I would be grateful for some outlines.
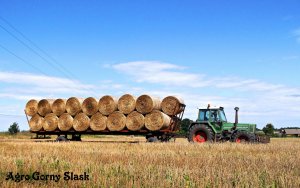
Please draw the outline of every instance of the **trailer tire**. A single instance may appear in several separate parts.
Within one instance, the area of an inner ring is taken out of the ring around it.
[[[201,143],[208,142],[213,142],[214,138],[214,134],[212,130],[208,125],[202,124],[195,124],[190,127],[188,134],[188,141],[191,142]]]
[[[172,136],[164,134],[162,135],[157,137],[158,140],[162,142],[169,142],[172,137]]]
[[[81,135],[75,135],[77,134],[73,135],[72,136],[71,142],[72,141],[83,141],[81,139]]]
[[[254,143],[256,139],[255,134],[244,131],[238,131],[233,137],[233,142],[240,143]]]
[[[69,140],[64,136],[58,136],[56,140],[58,142],[65,142]]]

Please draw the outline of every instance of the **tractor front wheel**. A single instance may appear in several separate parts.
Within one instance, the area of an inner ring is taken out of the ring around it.
[[[211,128],[206,125],[202,124],[195,124],[189,129],[188,138],[189,142],[194,142],[198,143],[211,142],[214,140],[214,134]]]
[[[233,137],[233,142],[240,143],[251,143],[255,142],[255,135],[251,133],[243,131],[240,131],[236,133]]]

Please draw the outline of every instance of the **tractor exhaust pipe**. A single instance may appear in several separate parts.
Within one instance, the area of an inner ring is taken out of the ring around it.
[[[239,108],[237,107],[234,108],[235,112],[235,123],[233,124],[237,125],[238,123],[238,114]]]
[[[235,130],[237,128],[238,120],[238,114],[239,108],[237,107],[234,108],[235,112],[235,118],[234,127],[233,125],[232,130]]]

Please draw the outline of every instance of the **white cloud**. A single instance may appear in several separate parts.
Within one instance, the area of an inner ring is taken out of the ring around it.
[[[254,79],[245,79],[237,77],[210,77],[203,74],[196,74],[185,71],[188,68],[166,63],[155,61],[137,61],[135,62],[131,62],[112,65],[111,67],[116,70],[120,72],[128,75],[132,77],[135,81],[140,82],[145,82],[158,84],[162,84],[172,86],[183,86],[195,88],[202,87],[225,88],[235,89],[245,91],[265,91],[287,89],[283,86],[278,84],[272,84],[264,82]]]
[[[139,82],[160,83],[171,85],[180,85],[187,84],[192,87],[196,86],[200,86],[205,83],[198,84],[194,81],[198,80],[202,75],[192,74],[187,74],[181,71],[185,69],[185,67],[179,66],[172,64],[167,63],[163,63],[156,61],[137,61],[133,62],[117,64],[112,65],[111,67],[119,72],[127,74],[133,77],[135,81]]]
[[[75,94],[90,94],[95,87],[93,85],[89,85],[83,84],[76,80],[72,80],[64,78],[49,76],[32,74],[20,72],[0,72],[0,83],[4,83],[2,89],[0,93],[0,97],[2,98],[6,97],[21,100],[27,100],[31,98],[38,98],[36,99],[57,95],[70,94],[74,95]]]
[[[55,88],[59,88],[63,87],[73,89],[89,89],[93,87],[90,85],[85,85],[75,80],[66,79],[66,78],[55,77],[40,75],[26,73],[22,73],[18,72],[19,73],[13,72],[0,72],[0,82],[13,83],[21,84],[38,86],[40,87]]]
[[[42,96],[38,95],[28,95],[21,93],[17,94],[5,93],[0,93],[0,98],[10,98],[20,100],[25,100],[36,99],[38,100],[43,98]]]
[[[294,60],[298,60],[299,58],[299,56],[295,55],[288,55],[290,56],[286,56],[282,57],[282,60],[287,61]]]
[[[283,86],[278,84],[272,84],[264,82],[258,80],[250,79],[246,79],[246,80],[239,78],[232,78],[228,77],[230,78],[217,78],[219,79],[215,82],[218,83],[214,86],[220,88],[233,88],[246,91],[248,90],[263,91],[278,90],[283,88]]]

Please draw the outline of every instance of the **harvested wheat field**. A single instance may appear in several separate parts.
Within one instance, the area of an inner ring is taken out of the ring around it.
[[[234,143],[212,144],[192,144],[183,139],[178,139],[174,142],[166,143],[146,143],[143,137],[110,137],[104,136],[104,138],[94,138],[92,142],[86,142],[87,138],[83,138],[84,142],[68,142],[64,143],[50,142],[38,142],[28,141],[24,142],[10,141],[1,137],[0,150],[1,171],[0,176],[0,187],[64,187],[68,186],[73,187],[188,187],[300,187],[300,139],[295,138],[273,139],[270,144],[238,144]],[[53,174],[62,176],[58,182],[51,180],[46,181],[40,180],[24,180],[17,182],[5,179],[9,172],[27,175],[32,175],[35,171],[41,174]],[[72,172],[78,174],[89,174],[89,180],[64,180],[64,172]],[[107,142],[116,138],[128,141],[140,141],[136,143]]]

